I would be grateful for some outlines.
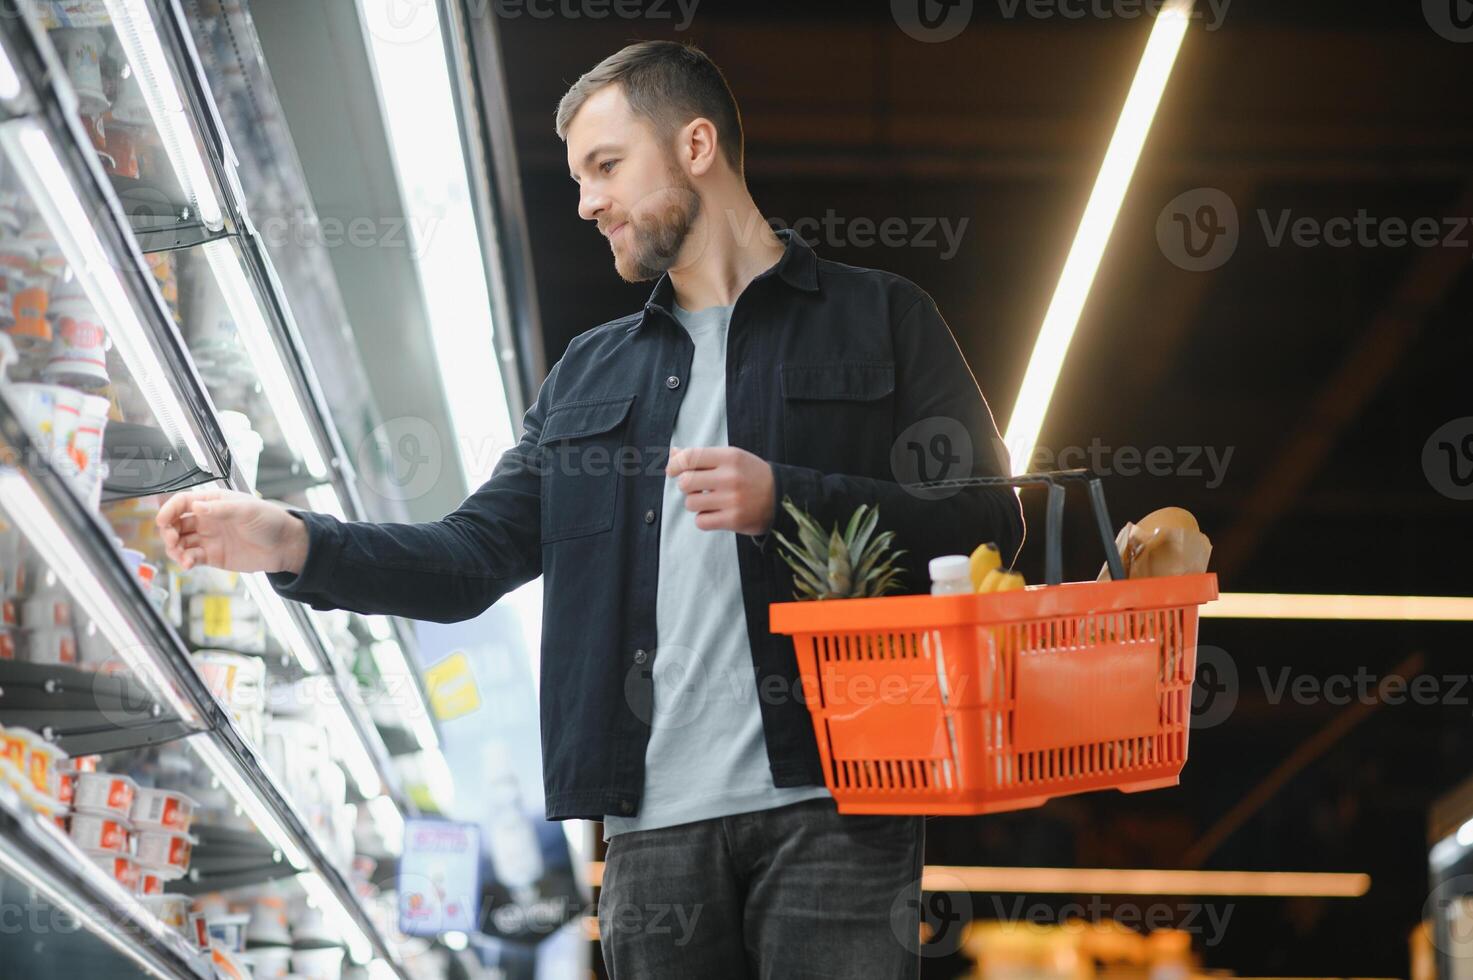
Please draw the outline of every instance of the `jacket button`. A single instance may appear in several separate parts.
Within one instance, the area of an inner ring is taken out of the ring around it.
[[[646,511],[644,518],[645,524],[653,524],[656,518],[655,510],[651,509]]]
[[[634,811],[634,803],[628,799],[620,801],[619,806],[620,812],[626,815],[631,815]]]
[[[637,649],[634,653],[633,658],[636,664],[643,664],[647,661],[648,657],[646,650],[642,649]]]
[[[670,389],[675,389],[679,387],[680,379],[676,376],[672,375],[666,378],[666,386]]]

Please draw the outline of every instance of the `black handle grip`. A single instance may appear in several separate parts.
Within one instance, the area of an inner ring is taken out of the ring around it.
[[[1049,491],[1045,527],[1045,585],[1057,585],[1063,582],[1062,555],[1062,519],[1065,500],[1065,484],[1069,482],[1086,482],[1091,506],[1111,578],[1123,581],[1125,575],[1121,558],[1117,549],[1101,480],[1083,468],[1027,474],[1009,477],[975,477],[903,485],[909,488],[931,490],[981,486],[1008,486],[1017,488],[1047,486]]]

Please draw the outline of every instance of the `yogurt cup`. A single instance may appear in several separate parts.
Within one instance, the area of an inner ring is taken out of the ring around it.
[[[144,788],[139,790],[132,802],[130,820],[139,829],[155,829],[185,834],[189,831],[197,804],[193,799],[183,793],[159,789]]]
[[[130,856],[104,851],[88,854],[89,858],[110,877],[130,893],[136,893],[140,877],[140,870],[137,864]]]
[[[181,895],[163,894],[165,895],[145,896],[141,898],[142,904],[164,924],[181,932],[186,932],[190,913],[191,899],[187,896]]]
[[[107,773],[79,773],[76,778],[76,791],[74,806],[80,812],[116,817],[125,820],[129,819],[139,790],[136,782],[126,776]]]
[[[29,662],[57,666],[71,666],[78,663],[76,635],[70,626],[65,627],[50,627],[25,630],[23,638],[26,655],[24,659]]]
[[[195,838],[185,834],[150,829],[138,832],[135,837],[135,858],[142,867],[166,873],[173,872],[181,874],[188,870]]]
[[[26,744],[26,753],[23,771],[32,789],[38,793],[54,801],[58,800],[60,792],[60,767],[67,758],[67,754],[35,733],[20,729]]]
[[[127,823],[117,818],[78,812],[71,817],[70,836],[84,851],[111,852],[117,854],[127,854],[131,829]]]
[[[211,937],[222,948],[230,952],[239,953],[245,950],[245,927],[250,918],[249,914],[238,914],[208,915],[208,930]]]
[[[140,868],[137,889],[137,894],[142,897],[163,895],[165,882],[176,880],[179,876],[168,876],[154,869]]]

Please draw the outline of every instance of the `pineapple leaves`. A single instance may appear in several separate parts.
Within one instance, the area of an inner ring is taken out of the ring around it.
[[[794,572],[794,597],[801,599],[849,598],[881,596],[898,587],[902,570],[896,566],[896,560],[906,551],[893,549],[894,531],[887,531],[875,536],[879,516],[878,507],[863,504],[851,515],[842,534],[836,525],[826,534],[817,521],[785,497],[781,505],[797,526],[797,543],[778,531],[773,532],[779,543],[781,557]]]

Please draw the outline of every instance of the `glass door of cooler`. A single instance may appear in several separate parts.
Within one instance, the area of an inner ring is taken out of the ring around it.
[[[171,490],[218,478],[222,466],[199,419],[197,396],[176,369],[182,355],[162,339],[139,295],[125,261],[105,245],[96,228],[96,215],[76,189],[60,148],[41,124],[25,118],[0,123],[0,393],[28,429],[36,459],[63,474],[94,512],[103,500]]]
[[[227,219],[211,173],[213,156],[206,138],[193,123],[203,116],[194,102],[195,88],[182,83],[186,74],[164,32],[170,21],[157,15],[148,0],[26,0],[23,4],[48,35],[76,98],[76,113],[145,252],[205,240],[221,232]]]

